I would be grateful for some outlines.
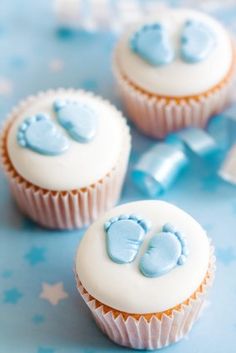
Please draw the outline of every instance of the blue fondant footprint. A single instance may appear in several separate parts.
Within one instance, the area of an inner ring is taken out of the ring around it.
[[[131,39],[130,44],[131,49],[144,60],[150,64],[154,66],[164,65],[170,63],[174,58],[174,52],[169,41],[168,37],[167,32],[163,26],[158,23],[154,23],[156,24],[151,24],[145,25],[135,33]]]
[[[189,63],[195,63],[203,60],[209,55],[215,44],[216,40],[214,34],[211,30],[207,25],[193,20],[190,20],[185,23],[181,37],[181,56],[183,60]]]
[[[119,264],[123,264],[132,262],[135,258],[143,241],[145,235],[149,229],[149,223],[136,215],[120,215],[119,217],[115,217],[106,222],[104,227],[106,232],[107,251],[109,256],[111,260]]]
[[[185,241],[183,235],[179,232],[174,229],[171,225],[167,224],[163,227],[162,232],[152,237],[148,245],[148,249],[142,257],[139,266],[140,270],[144,276],[149,277],[157,277],[166,274],[178,265],[182,265],[185,263],[188,253]]]
[[[89,108],[89,107],[82,103],[73,101],[69,101],[57,100],[54,104],[54,110],[57,116],[58,122],[66,129],[68,133],[72,138],[78,142],[82,143],[86,143],[91,141],[95,137],[97,129],[97,116],[94,111]]]
[[[30,149],[40,154],[47,155],[57,155],[61,154],[67,150],[69,146],[69,142],[67,138],[59,131],[54,123],[47,115],[43,114],[38,114],[24,120],[19,127],[17,134],[17,140],[20,146]]]

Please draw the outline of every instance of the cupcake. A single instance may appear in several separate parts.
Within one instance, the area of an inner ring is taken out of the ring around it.
[[[203,128],[212,115],[221,112],[230,100],[235,69],[235,50],[233,41],[229,34],[219,22],[203,13],[188,9],[167,9],[148,19],[131,27],[121,37],[114,52],[114,71],[123,102],[126,108],[128,115],[140,131],[153,138],[163,138],[169,133],[188,126],[195,126]]]
[[[85,302],[91,311],[97,324],[110,339],[120,345],[138,349],[157,349],[176,342],[188,333],[201,312],[207,292],[212,282],[214,273],[214,261],[213,250],[205,231],[192,217],[180,209],[163,201],[150,200],[129,203],[118,206],[101,217],[89,228],[82,239],[77,252],[75,269],[78,289]]]
[[[70,229],[84,227],[106,210],[114,206],[119,197],[127,167],[131,144],[130,134],[125,120],[119,111],[108,102],[90,93],[81,90],[65,89],[59,89],[55,91],[48,91],[28,98],[19,104],[12,112],[7,120],[1,136],[1,154],[3,166],[8,178],[12,193],[21,210],[28,216],[43,226],[58,229]]]

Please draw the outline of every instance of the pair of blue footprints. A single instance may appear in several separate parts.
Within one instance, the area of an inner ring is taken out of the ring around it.
[[[159,66],[171,63],[174,59],[175,55],[174,50],[171,45],[166,29],[159,23],[145,25],[132,36],[130,43],[131,49],[144,60],[154,66]],[[185,21],[180,39],[180,56],[182,60],[188,63],[196,63],[205,59],[210,53],[216,42],[214,33],[211,30],[206,24],[192,20]]]
[[[153,236],[149,242],[147,250],[141,258],[139,265],[139,269],[144,276],[154,278],[166,274],[178,265],[183,265],[185,262],[188,255],[188,249],[183,234],[175,229],[171,224],[165,224],[163,227],[161,232]],[[150,230],[150,224],[145,220],[136,215],[119,215],[121,216],[111,218],[104,226],[106,234],[107,251],[110,258],[113,262],[120,264],[125,264],[133,262],[136,257],[143,242],[145,235]]]
[[[20,146],[30,149],[40,154],[52,156],[58,155],[64,153],[69,147],[69,138],[59,130],[55,122],[53,122],[47,114],[41,113],[25,119],[19,127],[17,135],[17,140]],[[89,143],[95,136],[97,128],[97,117],[93,111],[87,106],[80,102],[58,100],[53,103],[53,108],[56,115],[58,123],[66,130],[68,135],[74,140],[80,143]]]

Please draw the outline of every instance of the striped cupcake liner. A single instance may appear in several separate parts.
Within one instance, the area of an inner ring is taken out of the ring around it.
[[[170,315],[164,314],[159,318],[154,315],[149,319],[145,319],[145,315],[141,315],[138,319],[131,315],[125,318],[122,313],[114,315],[112,308],[109,310],[104,310],[104,305],[92,298],[84,288],[76,274],[77,286],[79,291],[83,299],[90,310],[94,318],[97,325],[102,331],[106,335],[113,341],[119,345],[135,349],[142,349],[153,350],[162,348],[178,341],[188,334],[196,320],[198,319],[203,309],[207,293],[213,282],[215,270],[215,259],[212,246],[211,251],[211,257],[207,275],[201,286],[187,302],[183,304],[177,309],[172,311]]]
[[[125,78],[122,75],[115,60],[114,61],[113,69],[121,97],[128,116],[140,131],[153,138],[164,138],[168,133],[176,131],[189,126],[204,128],[209,120],[213,115],[222,112],[232,99],[232,89],[234,81],[233,68],[227,79],[215,89],[197,97],[181,99],[169,98],[155,96],[144,92],[135,87]]]
[[[131,140],[129,130],[124,118],[120,115],[124,122],[124,140],[122,150],[119,159],[116,163],[111,171],[100,180],[92,185],[81,189],[69,191],[57,191],[45,190],[30,183],[18,174],[11,163],[7,152],[6,141],[8,132],[12,122],[19,113],[35,100],[41,97],[56,92],[54,91],[50,91],[31,97],[20,103],[10,115],[3,129],[1,138],[0,153],[3,167],[8,179],[12,193],[19,207],[23,213],[44,227],[55,229],[68,229],[81,228],[89,224],[107,210],[113,207],[119,199],[127,168],[131,145]],[[63,93],[64,89],[59,89],[57,93]],[[72,93],[76,90],[65,90]],[[105,103],[110,104],[106,100]]]

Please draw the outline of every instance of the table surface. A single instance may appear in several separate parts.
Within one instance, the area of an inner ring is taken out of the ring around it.
[[[76,249],[84,231],[61,232],[44,230],[21,215],[10,196],[6,181],[1,172],[0,180],[0,353],[75,353],[122,352],[124,349],[110,342],[96,327],[88,310],[77,293],[72,269]],[[60,86],[67,87],[81,87],[98,93],[120,106],[119,99],[113,84],[110,66],[110,56],[116,38],[110,33],[90,34],[81,31],[75,34],[64,31],[56,31],[56,23],[50,8],[50,2],[46,0],[35,2],[23,0],[1,0],[0,9],[0,116],[2,120],[13,105],[20,99],[37,91]],[[190,168],[162,198],[181,207],[193,215],[207,230],[215,245],[218,263],[215,283],[206,306],[205,313],[188,336],[179,343],[163,350],[163,352],[178,353],[235,352],[236,312],[234,308],[236,296],[236,236],[235,232],[236,220],[236,188],[225,183],[217,178],[215,165],[201,163],[195,160]],[[133,146],[130,168],[139,155],[153,143],[132,128]],[[132,186],[129,170],[120,202],[145,198]],[[214,11],[231,29],[236,31],[235,19],[236,8],[227,8],[220,10],[216,7]]]

